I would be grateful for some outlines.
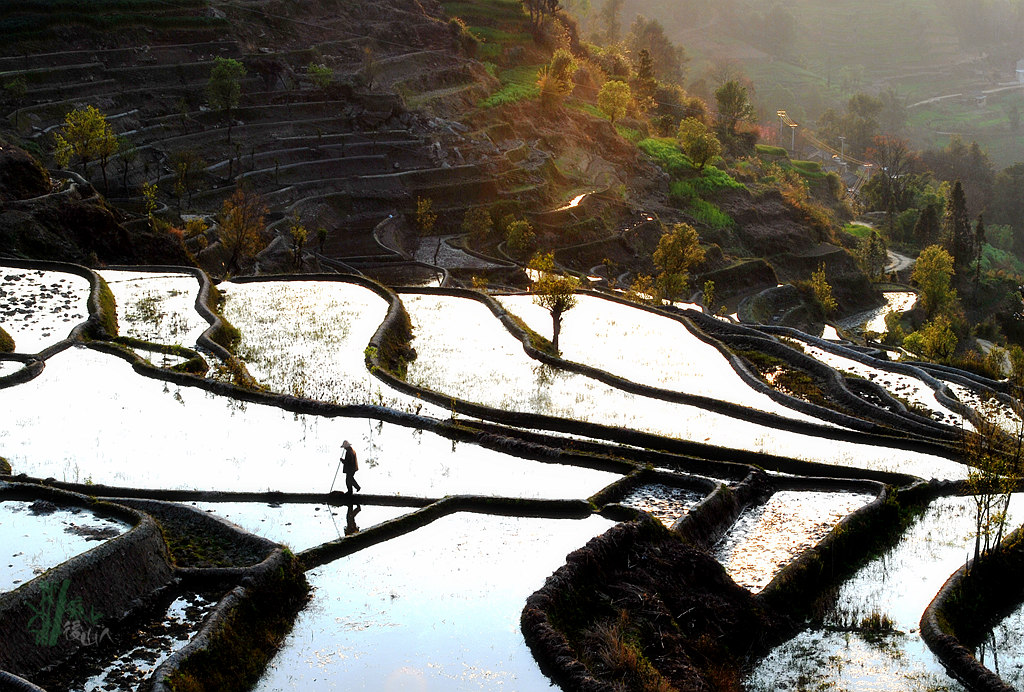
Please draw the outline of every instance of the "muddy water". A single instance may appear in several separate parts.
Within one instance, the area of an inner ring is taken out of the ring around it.
[[[81,553],[85,552],[128,530],[131,525],[119,520],[98,516],[86,509],[77,507],[65,508],[43,501],[1,500],[0,505],[0,535],[2,539],[0,550],[0,592],[12,590],[50,569]]]
[[[834,605],[824,618],[824,626],[812,627],[776,649],[756,666],[746,683],[749,690],[855,689],[862,690],[961,690],[959,684],[951,680],[919,636],[918,623],[925,608],[949,576],[964,563],[973,547],[974,498],[953,497],[936,499],[893,549],[866,565],[840,587]],[[839,630],[849,628],[860,629],[861,619],[875,612],[892,620],[893,632],[875,633]],[[1018,495],[1011,504],[1009,526],[1018,526],[1022,515],[1022,498]]]
[[[432,433],[364,418],[332,418],[294,414],[269,406],[250,404],[187,387],[179,387],[138,375],[122,359],[77,347],[51,358],[42,374],[28,383],[0,390],[0,449],[18,471],[43,478],[147,488],[239,490],[243,491],[328,492],[338,468],[341,441],[350,440],[361,459],[358,480],[366,492],[434,497],[452,494],[475,494],[538,498],[586,498],[620,477],[616,474],[526,460],[469,444],[457,443]],[[345,488],[342,476],[334,488]]]
[[[87,280],[76,275],[59,272],[15,269],[0,266],[0,324],[14,339],[17,353],[37,353],[56,342],[66,338],[74,328],[88,317],[87,301],[90,293],[90,286]]]
[[[155,610],[130,626],[103,628],[86,624],[79,627],[79,635],[94,643],[83,647],[84,655],[73,663],[70,680],[63,680],[63,687],[48,685],[46,689],[65,689],[71,692],[132,692],[138,689],[171,654],[185,646],[201,627],[204,620],[216,604],[219,595],[209,594],[184,593],[175,597],[166,605]]]
[[[400,537],[363,550],[306,573],[315,589],[313,600],[303,612],[256,689],[265,692],[284,690],[372,689],[385,691],[540,690],[550,687],[520,633],[519,618],[526,599],[564,561],[565,555],[611,526],[611,522],[595,516],[581,521],[456,514]]]
[[[780,491],[772,495],[768,501],[743,513],[732,528],[716,547],[715,556],[737,583],[755,592],[763,589],[780,570],[800,553],[818,543],[845,517],[874,499],[872,495],[850,493]]]
[[[406,295],[402,297],[413,320],[418,358],[409,365],[408,381],[437,391],[505,410],[531,412],[633,429],[727,447],[786,454],[803,459],[870,469],[900,471],[925,477],[962,478],[967,475],[962,465],[930,455],[911,452],[892,453],[885,448],[834,441],[755,424],[694,407],[633,395],[577,373],[556,369],[529,358],[518,343],[484,305],[472,300],[430,295]]]
[[[702,494],[692,490],[674,487],[663,484],[646,484],[636,488],[623,497],[620,503],[649,513],[665,525],[670,527],[679,519],[688,513],[691,508],[703,498]]]

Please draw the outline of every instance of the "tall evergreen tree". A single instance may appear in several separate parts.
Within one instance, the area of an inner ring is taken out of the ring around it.
[[[631,85],[632,91],[638,110],[645,112],[654,107],[657,88],[657,81],[655,76],[653,59],[649,51],[645,48],[640,50],[635,74]]]
[[[957,276],[965,276],[963,271],[969,264],[974,255],[974,236],[967,213],[966,200],[961,182],[957,180],[954,184],[947,202],[944,223],[944,230],[947,245],[954,260],[954,270]]]
[[[937,212],[935,207],[929,204],[924,206],[919,215],[912,232],[914,238],[920,247],[925,247],[935,244],[939,239],[941,228]]]
[[[975,263],[974,286],[976,292],[980,279],[980,272],[983,246],[985,242],[985,229],[983,219],[983,215],[979,213],[974,230],[975,250],[974,257]]]

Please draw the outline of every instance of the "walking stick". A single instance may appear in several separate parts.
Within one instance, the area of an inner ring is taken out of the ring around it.
[[[333,480],[332,481],[331,487],[329,493],[333,492],[333,488],[336,482],[336,479],[343,461],[343,458],[339,458],[339,463]]]

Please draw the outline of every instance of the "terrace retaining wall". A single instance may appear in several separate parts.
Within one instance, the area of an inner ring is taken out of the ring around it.
[[[40,486],[2,483],[0,487],[0,495],[6,498],[22,497],[48,500],[56,504],[82,506],[132,522],[134,528],[69,560],[11,591],[0,595],[0,630],[4,643],[0,650],[0,669],[24,676],[30,676],[42,669],[54,667],[72,656],[83,644],[71,638],[61,636],[67,612],[52,612],[53,620],[39,623],[50,628],[50,637],[38,637],[29,628],[48,595],[59,589],[58,607],[77,601],[87,610],[100,614],[99,627],[116,625],[155,593],[171,584],[173,573],[165,544],[157,524],[146,515],[130,509],[93,501],[87,497]]]

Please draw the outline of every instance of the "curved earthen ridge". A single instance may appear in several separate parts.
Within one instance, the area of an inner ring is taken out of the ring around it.
[[[972,560],[952,574],[925,610],[919,623],[921,636],[952,677],[974,692],[1011,692],[1015,689],[975,658],[973,652],[961,642],[956,630],[961,623],[957,623],[951,604],[967,589],[984,592],[986,596],[982,599],[986,612],[974,612],[973,617],[982,622],[989,621],[996,611],[1009,604],[994,594],[1013,593],[1014,598],[1019,597],[1019,589],[1006,588],[1005,577],[1012,574],[1014,580],[1018,579],[1024,556],[1024,527],[1020,527],[1004,539],[995,555],[983,556],[980,562]],[[997,585],[988,585],[992,575],[992,571],[974,569],[996,560],[1003,561],[995,569],[1002,573],[1003,580],[996,579]]]
[[[837,440],[879,445],[934,454],[956,460],[955,451],[938,441],[921,436],[903,437],[879,434],[882,428],[868,421],[860,421],[827,409],[821,409],[819,416],[843,428],[799,421],[704,397],[654,388],[632,382],[598,369],[564,360],[533,348],[525,331],[512,320],[502,306],[489,296],[469,289],[430,289],[400,289],[398,293],[445,295],[472,299],[487,305],[508,331],[522,342],[524,348],[531,357],[559,368],[583,374],[624,390],[644,396],[698,406],[756,423]],[[389,373],[375,370],[375,374],[394,388],[464,414],[519,427],[553,430],[609,439],[620,443],[667,449],[650,443],[649,438],[668,439],[649,434],[644,443],[638,442],[644,434],[592,423],[562,419],[540,414],[505,411],[439,393],[407,382]],[[869,417],[881,411],[846,390],[844,384],[839,383],[852,401],[866,411]],[[761,382],[757,389],[766,393],[773,390]],[[841,380],[830,367],[815,362]],[[766,343],[781,346],[778,342],[761,337]],[[873,432],[863,431],[866,425]],[[860,429],[849,429],[853,425]]]
[[[45,499],[58,505],[83,507],[133,523],[131,529],[51,569],[14,590],[0,595],[0,630],[3,634],[3,645],[0,649],[0,669],[23,676],[65,661],[81,647],[81,643],[66,637],[57,637],[50,641],[39,641],[27,626],[52,584],[65,585],[66,599],[79,599],[103,615],[103,623],[117,623],[137,608],[143,601],[172,582],[173,572],[159,526],[147,515],[129,508],[94,500],[86,496],[42,486],[0,482],[0,497],[7,499]]]
[[[821,349],[877,369],[910,376],[920,380],[934,392],[939,403],[975,424],[979,423],[977,413],[954,396],[947,386],[924,369],[915,364],[882,360],[861,352],[812,335],[808,335],[788,327],[770,326],[758,326],[758,330],[770,334],[780,334],[804,340]],[[956,426],[938,424],[943,428],[952,428],[957,433]]]
[[[134,523],[130,530],[50,570],[13,591],[0,594],[0,631],[4,632],[0,656],[0,689],[37,690],[36,686],[22,687],[19,676],[30,675],[44,668],[52,668],[69,659],[81,645],[69,638],[60,638],[53,644],[40,645],[24,625],[30,620],[47,584],[54,580],[67,585],[67,598],[78,598],[98,612],[106,614],[101,624],[105,626],[122,622],[156,594],[182,582],[196,588],[219,587],[226,584],[240,584],[217,604],[200,631],[184,648],[170,657],[151,678],[152,689],[162,690],[165,677],[172,675],[193,654],[230,635],[224,628],[224,621],[241,606],[259,598],[266,582],[277,578],[295,560],[280,545],[249,533],[230,522],[185,505],[149,499],[114,497],[97,499],[43,485],[35,478],[32,483],[0,483],[0,499],[45,499],[60,505],[81,506]],[[258,556],[255,563],[240,566],[203,568],[175,566],[165,545],[164,530],[152,518],[198,526],[196,530],[219,537],[236,551],[241,547]]]
[[[760,635],[765,642],[783,638],[795,625],[782,615],[797,592],[805,602],[835,578],[831,571],[807,569],[839,550],[855,549],[858,543],[850,537],[856,534],[861,542],[870,539],[876,528],[871,520],[887,520],[885,502],[891,491],[881,483],[857,479],[771,477],[753,469],[744,481],[732,487],[710,481],[716,488],[673,525],[672,531],[686,542],[702,550],[709,550],[731,527],[742,512],[784,489],[806,489],[869,492],[876,496],[874,501],[847,517],[822,540],[781,571],[754,600],[773,616],[779,626]],[[637,522],[617,525],[568,557],[567,563],[550,577],[542,588],[529,597],[520,619],[524,635],[546,674],[569,690],[605,691],[613,689],[611,685],[595,677],[582,661],[566,635],[550,616],[557,603],[572,603],[574,594],[586,589],[596,580],[601,584],[602,575],[615,569],[613,565],[632,561],[633,543],[643,531],[637,527],[651,518],[646,516]],[[685,588],[688,573],[682,568],[677,573]],[[920,484],[914,483],[906,492],[915,492]]]

